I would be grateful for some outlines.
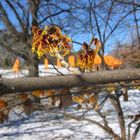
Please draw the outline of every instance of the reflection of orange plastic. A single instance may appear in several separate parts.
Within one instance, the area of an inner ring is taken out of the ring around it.
[[[45,65],[45,69],[48,69],[48,60],[49,59],[45,58],[44,65]]]
[[[5,109],[8,105],[6,101],[2,100],[0,100],[0,110]]]
[[[57,67],[62,67],[62,66],[60,62],[61,61],[57,59]]]
[[[32,96],[33,95],[37,97],[40,97],[44,95],[44,91],[42,90],[36,90],[32,92]]]
[[[70,65],[70,66],[74,67],[75,65],[75,59],[74,55],[68,57],[68,62]]]
[[[16,59],[16,60],[13,66],[13,71],[15,72],[19,72],[20,68],[20,63],[19,59]]]

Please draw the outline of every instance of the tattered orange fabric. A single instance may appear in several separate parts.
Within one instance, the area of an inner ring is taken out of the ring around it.
[[[18,59],[17,58],[13,66],[13,71],[15,72],[19,72],[20,70],[20,60]]]
[[[68,63],[71,65],[69,66],[75,67],[75,56],[73,55],[68,57]]]
[[[45,69],[48,69],[48,60],[49,59],[45,58],[44,65],[45,65]]]

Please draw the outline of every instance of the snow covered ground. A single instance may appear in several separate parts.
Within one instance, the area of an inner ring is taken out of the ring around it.
[[[0,140],[108,140],[112,139],[111,136],[107,135],[104,131],[97,126],[89,122],[85,121],[77,121],[73,119],[66,119],[60,114],[60,110],[54,110],[53,112],[43,111],[37,111],[33,113],[30,117],[27,116],[23,113],[19,113],[23,111],[22,110],[20,106],[19,106],[10,111],[10,113],[9,122],[3,123],[5,124],[0,124]],[[128,115],[132,115],[137,114],[140,109],[140,91],[138,90],[129,90],[128,95],[129,93],[129,101],[125,103],[121,97],[121,104],[124,111],[124,115],[126,122],[126,126],[130,123],[131,119],[127,118]],[[109,122],[109,126],[117,133],[120,134],[119,123],[118,125],[117,117],[111,104],[109,100],[108,102],[106,102],[103,108],[103,112],[107,115],[107,118]],[[14,74],[11,70],[0,70],[0,74],[1,73],[3,77],[10,78],[25,76],[21,73],[18,75]],[[45,70],[43,66],[40,66],[40,76],[51,75],[49,74],[53,73],[57,74],[55,70],[50,66],[48,70]],[[86,117],[95,120],[102,123],[102,119],[93,111],[91,111],[87,113]],[[82,110],[75,110],[73,106],[66,110],[66,112],[72,114],[77,115],[82,114],[80,113],[84,111]],[[60,69],[60,71],[66,74],[70,73],[67,71],[63,68],[64,69]],[[136,140],[140,140],[140,133],[139,133]],[[132,130],[131,128],[131,131],[133,131],[136,126],[134,123]],[[28,74],[27,70],[23,70],[24,74]]]
[[[58,70],[59,71],[58,73],[55,69],[54,69],[52,65],[48,65],[48,69],[46,70],[44,65],[39,65],[39,76],[43,76],[56,75],[60,73],[59,72],[62,73],[65,74],[63,75],[70,74],[70,72],[65,68],[57,68],[57,66],[55,66]],[[1,74],[3,78],[16,78],[21,77],[28,76],[28,71],[24,69],[17,73],[13,72],[13,70],[11,69],[0,69],[0,76]]]

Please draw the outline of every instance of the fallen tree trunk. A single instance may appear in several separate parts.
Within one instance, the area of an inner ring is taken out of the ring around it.
[[[2,78],[0,82],[0,95],[4,94],[5,93],[10,93],[17,92],[28,91],[39,90],[52,89],[65,88],[83,86],[90,86],[100,84],[114,83],[124,81],[140,80],[140,69],[123,69],[121,70],[102,71],[101,71],[89,73],[84,73],[80,75],[74,75],[56,76],[38,77],[29,77],[10,79],[6,78]]]

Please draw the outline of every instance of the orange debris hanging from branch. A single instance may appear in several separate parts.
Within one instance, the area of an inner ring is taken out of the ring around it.
[[[15,72],[19,72],[20,70],[20,60],[18,59],[17,58],[13,66],[13,71]]]

